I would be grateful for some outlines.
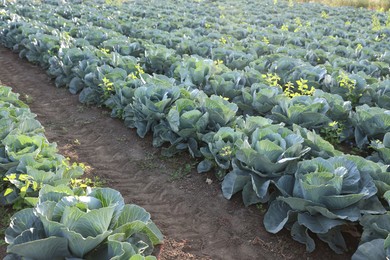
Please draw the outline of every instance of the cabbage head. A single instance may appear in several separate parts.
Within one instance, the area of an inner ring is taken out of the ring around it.
[[[390,110],[383,109],[378,107],[370,107],[366,105],[356,107],[356,112],[351,116],[352,123],[355,128],[355,140],[358,147],[361,148],[368,144],[370,140],[379,139],[381,141],[386,133],[390,132]]]
[[[243,200],[246,205],[268,201],[269,197],[268,190],[271,184],[276,185],[278,191],[283,192],[286,183],[291,182],[293,177],[297,161],[311,149],[304,146],[304,139],[298,134],[280,125],[268,125],[266,126],[257,128],[241,145],[237,147],[235,157],[232,162],[233,170],[226,175],[222,184],[222,188],[225,198],[229,199],[237,192],[243,190]]]
[[[271,112],[270,118],[278,123],[281,122],[285,123],[288,126],[292,126],[293,124],[297,124],[304,128],[313,129],[318,129],[326,127],[331,121],[327,114],[330,107],[327,101],[323,98],[319,98],[311,96],[296,96],[291,99],[287,100],[280,100],[279,104],[274,107]]]
[[[300,162],[295,175],[295,182],[293,183],[292,193],[288,196],[278,197],[271,204],[264,218],[265,227],[268,232],[275,233],[279,232],[283,227],[290,229],[292,237],[299,242],[305,244],[307,251],[312,252],[315,248],[315,243],[309,232],[316,234],[320,239],[327,243],[335,252],[340,253],[346,250],[346,245],[340,229],[349,223],[358,221],[363,214],[380,214],[386,212],[385,211],[377,196],[377,189],[368,169],[363,163],[359,164],[348,156],[340,156],[327,159],[317,158],[310,160]]]
[[[39,202],[35,208],[30,208],[19,211],[11,219],[11,224],[6,231],[7,253],[12,255],[10,259],[17,259],[21,257],[28,259],[57,259],[72,258],[109,259],[129,259],[136,254],[149,255],[153,252],[153,245],[158,244],[162,241],[162,235],[150,218],[150,214],[140,207],[135,205],[125,205],[122,197],[118,191],[108,188],[101,188],[87,189],[87,193],[80,190],[72,190],[64,185],[54,187],[46,185],[40,190]]]

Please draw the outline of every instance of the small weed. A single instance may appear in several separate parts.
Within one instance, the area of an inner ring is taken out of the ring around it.
[[[102,110],[101,113],[103,115],[109,115],[112,113],[110,111],[106,110]]]
[[[65,127],[61,127],[61,130],[66,133],[68,133],[68,129]]]
[[[256,208],[262,213],[260,214],[265,214],[266,210],[263,205],[264,204],[259,203],[257,205],[256,203]]]
[[[342,123],[335,121],[334,121],[330,123],[329,122],[328,126],[321,129],[320,132],[324,139],[331,143],[331,144],[336,145],[340,143],[340,137],[345,127],[344,126]]]
[[[311,96],[314,94],[315,90],[315,88],[313,87],[309,87],[307,83],[308,83],[308,80],[305,80],[301,78],[302,79],[297,80],[295,85],[291,82],[287,82],[284,86],[283,91],[286,96],[292,98],[297,96],[301,96],[305,95],[307,96]]]
[[[262,39],[262,42],[268,45],[269,43],[270,45],[270,42],[268,38],[264,36]]]
[[[270,86],[277,87],[281,87],[281,84],[280,86],[279,81],[282,79],[275,73],[269,73],[262,75],[263,80],[264,78],[265,83],[269,85]]]
[[[86,107],[87,106],[81,105],[77,105],[77,110],[79,113],[83,113],[85,111]]]
[[[128,139],[126,135],[122,135],[121,137],[117,137],[116,140],[119,142],[123,142],[128,141]]]
[[[186,163],[177,159],[177,157],[170,157],[164,156],[160,154],[155,154],[159,152],[150,152],[145,154],[145,158],[139,162],[139,165],[142,170],[154,170],[158,169],[161,173],[169,175],[169,181],[173,181],[181,179],[189,175],[196,165],[196,163]]]
[[[116,6],[121,6],[123,4],[124,0],[105,0],[105,2],[107,5]]]
[[[82,188],[91,187],[101,187],[105,186],[106,182],[106,181],[98,176],[93,176],[92,178],[74,179],[71,180],[71,185],[73,188],[78,187]]]
[[[149,152],[148,151],[145,155],[145,157],[140,163],[140,168],[143,170],[149,170],[154,169],[159,167],[156,158],[157,160],[155,153]]]
[[[170,175],[170,181],[173,181],[181,179],[190,174],[193,168],[193,164],[190,164],[188,163],[183,166],[185,167],[180,167]]]
[[[372,16],[372,30],[376,32],[376,31],[380,31],[381,29],[381,24],[379,19],[374,13]]]
[[[341,71],[338,77],[339,85],[342,89],[343,88],[347,90],[346,97],[348,101],[349,99],[352,103],[353,104],[357,104],[362,94],[358,93],[356,93],[356,84],[357,84],[356,80],[350,78],[348,74],[346,72],[342,71]]]
[[[26,104],[30,104],[33,103],[34,99],[33,101],[33,97],[27,94],[24,94],[22,98],[23,98]]]
[[[98,119],[96,117],[92,117],[88,119],[81,122],[80,124],[85,125],[93,123]]]

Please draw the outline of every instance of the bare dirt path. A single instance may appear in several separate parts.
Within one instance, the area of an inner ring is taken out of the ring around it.
[[[21,94],[22,99],[26,101],[46,130],[46,135],[50,142],[57,142],[60,152],[72,160],[85,163],[91,167],[87,177],[98,176],[106,181],[105,185],[119,190],[125,198],[126,203],[135,203],[143,207],[152,214],[153,219],[165,235],[165,241],[158,253],[159,259],[338,259],[348,259],[351,255],[336,255],[323,244],[319,243],[315,253],[307,254],[304,247],[291,239],[288,231],[276,236],[266,232],[262,224],[263,213],[256,207],[245,208],[238,195],[231,202],[222,197],[219,183],[214,179],[212,174],[204,175],[198,174],[193,170],[195,161],[184,154],[173,158],[162,158],[159,150],[152,147],[150,137],[143,139],[139,138],[134,130],[126,128],[121,121],[110,118],[108,111],[100,108],[82,106],[78,101],[78,97],[70,94],[67,89],[57,89],[43,70],[21,59],[15,54],[0,46],[0,80],[3,84],[13,87],[14,91]],[[211,178],[214,182],[210,185],[205,182],[206,178]],[[4,255],[5,245],[0,250],[0,257]]]

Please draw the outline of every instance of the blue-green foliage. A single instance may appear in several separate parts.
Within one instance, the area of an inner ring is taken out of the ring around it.
[[[372,171],[365,166],[365,162],[355,163],[355,161],[347,156],[341,156],[327,159],[317,158],[299,163],[298,168],[295,173],[295,182],[291,182],[289,188],[283,196],[279,196],[271,203],[270,207],[265,215],[264,222],[266,229],[270,232],[275,233],[286,227],[291,230],[292,237],[299,242],[306,244],[307,250],[311,252],[315,249],[315,244],[308,231],[315,233],[319,238],[327,243],[335,251],[340,253],[346,250],[346,244],[341,233],[342,227],[351,222],[358,221],[363,214],[382,214],[386,212],[376,195],[377,188],[371,175]],[[364,161],[363,157],[358,159]]]
[[[45,184],[57,185],[67,183],[73,178],[79,178],[83,173],[82,167],[75,165],[70,165],[65,158],[57,153],[56,144],[48,142],[44,135],[44,130],[40,123],[35,119],[35,114],[31,113],[27,105],[19,101],[17,94],[12,93],[10,87],[0,86],[0,120],[1,124],[0,133],[1,140],[0,145],[0,205],[7,205],[14,204],[16,208],[20,208],[24,204],[34,202],[38,194],[40,187]]]
[[[383,139],[384,135],[390,131],[390,110],[388,110],[376,107],[370,107],[366,105],[356,107],[356,112],[352,116],[351,121],[355,128],[355,140],[358,147],[362,147],[368,144],[370,140],[378,139],[381,140]]]
[[[363,228],[363,231],[360,243],[357,250],[352,257],[352,260],[361,260],[366,259],[370,260],[379,259],[387,259],[390,255],[390,213],[388,210],[387,213],[382,215],[369,214],[365,215],[361,218],[360,223]],[[389,203],[389,197],[386,195],[387,203]]]
[[[223,193],[226,198],[230,199],[233,194],[239,191],[243,190],[243,201],[247,205],[268,201],[269,197],[268,189],[271,184],[275,184],[277,188],[285,183],[284,175],[291,181],[292,177],[291,175],[294,171],[297,161],[308,152],[311,148],[303,146],[304,139],[298,134],[290,130],[279,125],[267,125],[263,126],[258,126],[239,146],[235,147],[235,156],[232,162],[233,170],[228,173],[224,179],[222,186]]]
[[[83,168],[75,164],[71,166],[65,158],[57,153],[56,145],[48,142],[44,135],[44,130],[40,123],[34,119],[36,115],[30,112],[28,106],[18,100],[18,95],[11,92],[11,88],[0,85],[0,120],[1,124],[0,133],[1,138],[0,149],[0,191],[1,195],[0,206],[11,205],[18,209],[28,204],[35,207],[20,210],[12,217],[10,226],[6,231],[7,255],[6,259],[50,259],[79,258],[90,257],[94,259],[156,259],[150,256],[154,245],[161,243],[162,235],[150,218],[150,214],[140,207],[135,205],[125,205],[122,196],[118,191],[107,188],[81,188],[71,182],[83,175]]]
[[[152,253],[154,245],[161,243],[162,235],[150,218],[150,214],[140,207],[135,205],[125,205],[122,197],[118,191],[107,188],[98,188],[90,189],[86,193],[81,190],[72,190],[65,186],[52,186],[46,185],[40,190],[38,203],[34,208],[30,208],[19,211],[12,217],[10,226],[6,231],[7,253],[20,257],[35,259],[54,259],[68,257],[103,259],[128,259],[135,255],[148,255]],[[13,259],[11,255],[8,259]]]

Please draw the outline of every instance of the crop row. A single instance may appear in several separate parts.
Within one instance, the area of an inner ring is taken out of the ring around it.
[[[272,118],[275,122],[294,123],[317,130],[321,128],[325,134],[333,136],[336,141],[348,141],[354,139],[357,146],[363,149],[371,140],[383,138],[383,133],[387,132],[386,124],[389,95],[388,86],[389,81],[382,81],[379,76],[388,74],[389,63],[384,56],[374,53],[372,58],[363,57],[359,62],[374,58],[383,60],[380,74],[376,75],[380,79],[363,74],[360,67],[360,74],[349,74],[343,71],[342,66],[333,68],[329,63],[324,67],[301,63],[300,56],[292,57],[286,56],[278,49],[278,54],[273,54],[260,64],[254,63],[243,71],[231,70],[218,62],[196,57],[180,56],[171,49],[157,47],[153,42],[140,43],[136,38],[133,42],[119,33],[91,25],[79,26],[79,23],[89,22],[79,14],[70,17],[71,11],[61,14],[72,19],[54,23],[50,17],[50,4],[41,10],[28,5],[23,9],[18,12],[34,18],[34,13],[47,24],[55,26],[60,32],[39,22],[32,25],[31,21],[10,23],[11,29],[4,32],[5,36],[4,44],[20,52],[21,57],[28,55],[29,60],[40,63],[44,68],[50,65],[48,73],[55,77],[57,86],[69,85],[73,94],[82,90],[82,102],[103,103],[100,91],[92,90],[88,84],[84,84],[80,79],[86,76],[94,66],[109,65],[124,69],[115,71],[114,78],[127,82],[127,75],[135,72],[135,65],[139,64],[146,73],[161,73],[175,79],[176,83],[190,87],[202,88],[208,95],[214,94],[221,95],[228,98],[239,106],[239,113],[266,116]],[[89,48],[82,53],[73,51],[69,53],[64,48],[59,55],[61,59],[48,61],[48,53],[42,56],[40,54],[48,49],[55,54],[66,39],[67,34],[61,35],[64,31],[75,37],[74,47],[91,45],[101,49]],[[90,61],[77,71],[80,75],[61,75],[60,69],[64,70],[64,60],[71,63],[80,61],[82,55],[93,57],[98,56],[100,63],[95,59]],[[300,90],[301,83],[307,80],[303,86],[310,89],[313,85],[331,94],[318,91],[314,94],[318,98],[297,98],[292,100],[283,98],[283,90],[291,95],[309,92]],[[368,113],[376,116],[362,116],[360,111],[370,109],[364,106],[357,109],[359,115],[354,115],[355,106],[362,104],[379,106],[384,109],[374,109]],[[93,75],[94,84],[101,85],[103,77],[111,71],[109,67],[105,66],[98,75]],[[272,81],[262,78],[263,73],[276,72],[279,76]],[[35,35],[30,47],[20,43],[31,34]],[[376,46],[371,43],[366,43],[368,49],[374,47],[383,50],[383,44]],[[374,129],[368,129],[364,126],[376,121]],[[76,5],[74,9],[83,10],[85,6]],[[311,121],[314,117],[316,121],[313,125],[303,121]],[[312,115],[302,119],[302,112]],[[331,50],[325,54],[334,53],[336,56],[339,52]],[[337,127],[328,125],[337,120]],[[262,105],[264,99],[268,99],[268,104]],[[42,36],[43,31],[51,37]],[[92,16],[94,9],[87,12]],[[95,53],[103,49],[104,53]],[[329,70],[337,74],[332,76]],[[109,55],[110,50],[115,52]],[[105,93],[106,97],[111,93]],[[302,105],[307,106],[303,110]]]
[[[379,24],[375,29],[370,17],[372,13],[350,9],[337,13],[319,6],[309,8],[309,12],[303,8],[289,8],[283,5],[277,8],[280,13],[276,13],[275,8],[266,3],[260,20],[253,12],[251,4],[245,11],[245,18],[237,11],[231,11],[212,4],[206,5],[192,4],[176,6],[164,5],[164,9],[156,3],[147,7],[137,4],[117,8],[113,7],[91,7],[91,5],[76,5],[65,8],[49,6],[38,8],[29,6],[17,11],[18,14],[37,20],[47,21],[46,24],[57,28],[61,27],[74,37],[87,39],[92,46],[113,49],[125,55],[134,54],[126,47],[120,52],[118,46],[137,42],[140,49],[149,52],[160,52],[162,56],[175,56],[167,60],[176,60],[185,55],[197,55],[215,60],[221,60],[231,69],[244,70],[247,66],[261,68],[261,73],[272,72],[282,63],[290,64],[284,73],[290,74],[293,66],[305,66],[307,71],[319,70],[318,74],[332,74],[342,69],[349,73],[361,71],[363,79],[368,77],[371,85],[373,80],[388,75],[389,56],[385,51],[387,46],[384,39],[389,36],[389,22],[384,14],[379,13],[377,19]],[[196,10],[184,18],[178,16],[186,10]],[[180,44],[188,45],[190,42],[194,47],[184,51]],[[291,32],[287,25],[293,21],[293,27]],[[288,82],[288,78],[282,77],[282,81]],[[330,25],[323,27],[324,21]],[[207,46],[204,51],[200,50],[203,46]],[[75,29],[73,21],[78,22]],[[317,85],[323,80],[319,77]],[[239,55],[250,56],[244,58]],[[295,21],[299,18],[300,22]]]
[[[152,130],[154,146],[169,146],[163,150],[168,156],[187,149],[194,157],[200,157],[204,159],[198,166],[198,171],[203,172],[215,168],[222,181],[222,189],[225,197],[229,198],[241,190],[246,205],[270,202],[270,207],[265,218],[265,225],[268,231],[275,233],[285,226],[291,230],[294,239],[307,245],[309,251],[314,250],[314,242],[308,234],[309,230],[325,241],[338,253],[345,249],[345,243],[341,232],[346,226],[359,221],[367,230],[371,229],[364,218],[388,216],[378,197],[384,203],[389,186],[387,167],[360,157],[344,155],[310,129],[318,130],[325,129],[324,136],[347,139],[354,138],[357,145],[364,148],[369,142],[376,151],[369,159],[389,163],[389,112],[384,108],[359,104],[367,102],[386,105],[388,82],[375,79],[373,85],[358,87],[362,77],[355,74],[346,74],[338,80],[332,80],[331,94],[317,89],[312,95],[303,95],[312,91],[308,84],[318,87],[322,81],[296,74],[295,69],[303,66],[285,65],[294,68],[292,73],[262,74],[270,72],[257,67],[241,70],[232,70],[217,60],[211,60],[197,56],[182,56],[167,48],[158,46],[153,43],[142,45],[138,41],[116,44],[112,48],[97,39],[104,39],[110,31],[94,26],[83,27],[75,17],[53,27],[46,25],[46,19],[39,20],[27,5],[26,11],[33,20],[8,13],[4,20],[0,39],[6,46],[11,47],[23,57],[44,67],[56,80],[56,86],[67,86],[73,94],[80,92],[80,102],[104,105],[112,109],[112,115],[122,118],[127,126],[136,129],[141,138]],[[354,257],[361,255],[377,239],[384,239],[382,233],[368,239],[363,232],[364,242]],[[295,76],[291,94],[301,94],[293,97],[286,92],[287,77]],[[343,129],[327,128],[332,121],[343,122]],[[345,101],[349,94],[356,95],[357,100]],[[111,32],[109,41],[115,41],[117,33]],[[151,76],[144,71],[164,74]],[[334,93],[337,88],[341,96]],[[278,64],[273,72],[282,66]],[[346,89],[341,83],[351,87]]]
[[[371,19],[372,12],[352,9],[339,10],[335,12],[319,5],[308,8],[291,8],[286,5],[275,7],[268,2],[264,3],[264,11],[259,15],[253,3],[242,4],[232,3],[229,8],[206,2],[203,4],[185,3],[178,5],[154,3],[148,6],[136,3],[119,7],[79,4],[70,5],[65,8],[50,5],[37,7],[32,5],[16,10],[17,14],[36,20],[45,20],[48,25],[58,28],[58,26],[64,27],[72,36],[85,37],[94,46],[102,44],[108,47],[128,41],[137,42],[143,45],[150,43],[164,45],[168,52],[178,55],[197,55],[215,60],[222,59],[229,68],[242,70],[252,62],[271,54],[281,54],[286,57],[299,59],[314,65],[323,65],[333,73],[332,67],[340,67],[350,72],[365,71],[367,75],[376,77],[386,75],[386,63],[388,63],[388,55],[382,51],[387,48],[384,38],[388,37],[388,18],[382,13],[377,13],[378,25],[374,29]],[[72,21],[78,22],[77,30],[73,30]],[[186,17],[181,17],[180,13],[186,13]],[[330,25],[323,27],[324,21]],[[358,33],[362,37],[355,37]]]
[[[0,85],[0,141],[0,202],[1,206],[11,205],[20,210],[11,217],[11,222],[5,233],[5,240],[8,245],[6,259],[20,259],[20,257],[31,259],[63,259],[67,257],[102,259],[157,259],[149,255],[153,252],[153,246],[162,242],[162,235],[150,218],[150,214],[140,207],[132,204],[125,204],[121,195],[118,191],[108,188],[93,188],[84,184],[80,178],[83,173],[83,167],[76,164],[71,165],[63,156],[57,153],[56,144],[48,142],[44,135],[44,129],[26,105],[18,99],[18,95],[11,92],[11,88]],[[27,204],[33,207],[22,209]]]

